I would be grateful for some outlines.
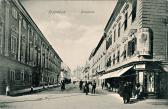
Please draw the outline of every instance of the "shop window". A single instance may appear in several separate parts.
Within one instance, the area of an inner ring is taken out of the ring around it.
[[[137,0],[132,0],[132,21],[133,23],[136,17],[137,5]]]
[[[16,54],[17,50],[17,38],[13,35],[11,35],[11,52]]]
[[[128,13],[125,14],[124,26],[124,30],[128,29],[127,28],[128,20]]]
[[[119,23],[118,26],[118,37],[120,37],[120,33],[121,23]]]

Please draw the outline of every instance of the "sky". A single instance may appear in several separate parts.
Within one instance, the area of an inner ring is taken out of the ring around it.
[[[106,25],[114,8],[116,1],[114,0],[80,0],[20,0],[23,5],[34,21],[42,32],[46,38],[62,59],[65,64],[69,66],[71,70],[73,70],[78,66],[84,66],[90,55],[92,50],[96,47],[102,36]]]

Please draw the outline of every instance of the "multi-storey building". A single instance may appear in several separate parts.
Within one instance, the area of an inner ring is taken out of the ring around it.
[[[168,0],[118,0],[114,10],[103,32],[106,34],[106,62],[107,68],[104,74],[98,79],[103,79],[110,83],[111,87],[118,88],[121,81],[125,82],[127,81],[132,82],[134,85],[139,82],[141,86],[145,95],[151,95],[168,96],[168,86],[167,82],[168,74],[168,63],[167,65],[168,59],[168,4]]]
[[[73,74],[73,79],[74,81],[78,81],[82,80],[84,75],[83,76],[83,71],[84,67],[82,66],[76,66],[78,67],[74,70],[73,70],[72,74],[73,72],[72,76]]]
[[[66,64],[62,62],[61,65],[61,72],[59,76],[60,80],[60,83],[63,79],[65,82],[66,83],[70,83],[71,81],[71,70]]]
[[[82,72],[83,74],[83,80],[87,81],[91,79],[90,78],[89,72],[90,66],[87,60],[86,63]]]
[[[93,79],[97,81],[98,85],[102,85],[100,84],[101,82],[98,78],[99,76],[105,72],[106,68],[106,44],[110,43],[111,42],[106,43],[106,35],[104,34],[100,40],[98,44],[94,50],[92,52],[89,58],[90,66],[90,76],[91,76],[90,80],[94,80]]]
[[[53,84],[57,82],[61,67],[61,64],[62,60],[46,39],[35,23],[22,5],[18,0],[0,0],[0,61],[0,85],[0,92],[1,94],[5,94],[6,87],[8,86],[11,94],[15,91],[20,90],[27,88],[29,88],[32,86],[37,86],[47,84]]]

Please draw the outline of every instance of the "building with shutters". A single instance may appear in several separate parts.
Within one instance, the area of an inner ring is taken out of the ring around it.
[[[132,82],[134,87],[135,87],[137,83],[140,83],[144,95],[147,96],[164,97],[168,96],[168,86],[167,82],[168,76],[168,20],[168,0],[118,0],[116,5],[104,30],[106,44],[105,59],[106,64],[105,68],[105,72],[101,73],[97,75],[98,79],[105,81],[105,84],[110,84],[110,90],[118,91],[120,86],[125,82]],[[94,59],[96,55],[92,55],[92,59]],[[96,52],[98,55],[104,53],[102,52],[100,53]],[[101,61],[96,61],[97,63]]]
[[[8,86],[10,90],[10,94],[12,94],[17,91],[24,89],[32,87],[30,86],[37,87],[43,85],[54,84],[58,82],[58,79],[61,68],[61,64],[62,60],[44,36],[33,20],[22,5],[18,0],[0,0],[0,94],[5,94],[6,87]]]

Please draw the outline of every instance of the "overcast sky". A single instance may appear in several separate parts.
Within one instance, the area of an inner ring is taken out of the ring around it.
[[[84,65],[90,54],[92,50],[92,49],[96,47],[103,34],[103,31],[115,5],[115,1],[113,0],[101,0],[103,1],[98,0],[88,1],[89,0],[84,1],[78,0],[74,1],[46,0],[21,0],[23,5],[37,25],[50,43],[57,52],[62,59],[71,69],[72,71],[78,65]]]

